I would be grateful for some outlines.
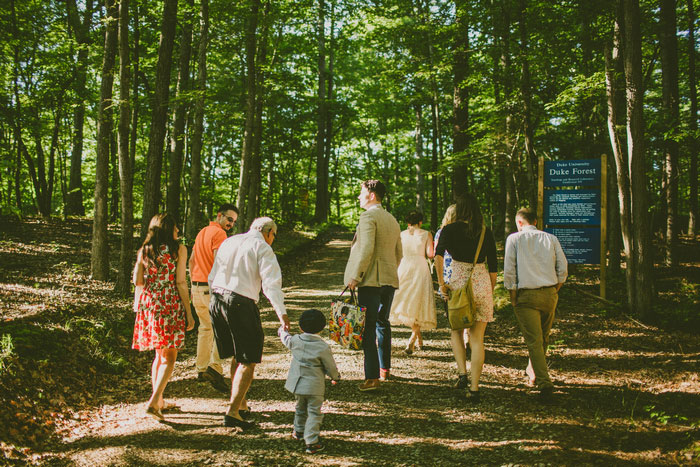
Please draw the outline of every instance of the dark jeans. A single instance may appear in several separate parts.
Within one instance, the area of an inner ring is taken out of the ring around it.
[[[391,328],[389,317],[395,290],[392,286],[382,286],[380,287],[358,287],[358,301],[361,306],[366,307],[365,326],[363,337],[364,363],[365,379],[379,379],[379,368],[391,369]]]

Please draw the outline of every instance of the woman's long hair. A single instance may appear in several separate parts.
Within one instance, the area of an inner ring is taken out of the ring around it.
[[[160,256],[160,246],[167,245],[170,254],[176,261],[179,248],[179,242],[174,239],[174,231],[176,224],[174,217],[167,213],[160,213],[153,216],[149,224],[148,232],[142,246],[142,257],[145,265],[154,264],[158,256]]]
[[[458,197],[456,201],[456,221],[460,221],[466,223],[469,237],[476,237],[480,235],[483,222],[483,218],[478,200],[472,194],[463,194]]]

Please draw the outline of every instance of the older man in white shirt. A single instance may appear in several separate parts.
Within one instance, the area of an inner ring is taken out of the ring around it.
[[[512,303],[528,349],[529,359],[526,371],[531,385],[536,385],[543,399],[550,399],[553,392],[553,384],[550,378],[545,357],[551,328],[554,320],[559,290],[567,278],[567,260],[556,236],[537,229],[535,213],[528,209],[520,209],[516,215],[517,233],[511,234],[506,241],[504,264],[504,287],[509,290]]]
[[[210,313],[220,359],[233,356],[231,372],[232,384],[230,406],[224,418],[224,426],[231,427],[252,428],[254,424],[243,419],[239,411],[254,377],[254,366],[261,361],[264,336],[257,303],[261,289],[271,303],[284,329],[289,329],[289,321],[284,303],[284,295],[281,289],[282,280],[280,267],[271,246],[277,234],[277,226],[270,217],[262,217],[254,220],[248,232],[230,237],[220,245],[207,281],[211,291]]]

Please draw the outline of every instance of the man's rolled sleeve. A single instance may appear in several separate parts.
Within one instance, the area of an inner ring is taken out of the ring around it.
[[[507,238],[506,242],[504,258],[504,270],[503,274],[504,278],[504,287],[508,290],[516,289],[517,285],[517,252],[512,235]]]
[[[262,248],[258,256],[259,270],[264,294],[268,298],[279,318],[287,314],[284,302],[284,294],[282,290],[282,277],[280,268],[275,255],[272,249],[268,248]]]

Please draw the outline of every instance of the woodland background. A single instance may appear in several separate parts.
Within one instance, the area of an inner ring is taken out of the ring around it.
[[[1,0],[0,9],[0,465],[297,465],[317,462],[336,465],[535,464],[696,465],[700,456],[700,311],[700,244],[698,230],[697,0],[158,0]],[[522,379],[527,356],[506,291],[500,282],[495,290],[495,322],[487,328],[483,405],[469,407],[450,386],[454,371],[445,319],[426,339],[426,349],[409,358],[398,351],[410,333],[395,328],[395,378],[373,397],[358,398],[354,383],[361,378],[361,354],[335,349],[345,382],[330,392],[324,436],[330,446],[321,457],[306,456],[289,437],[294,402],[283,388],[289,356],[276,337],[275,313],[261,301],[267,349],[250,397],[262,433],[234,433],[220,425],[228,397],[195,380],[195,336],[188,336],[166,396],[182,407],[165,425],[143,421],[141,404],[148,398],[150,354],[131,351],[130,272],[148,220],[160,210],[177,216],[188,247],[222,202],[235,202],[241,209],[237,230],[244,231],[256,215],[271,215],[281,226],[274,248],[282,266],[286,299],[292,322],[308,307],[323,309],[338,292],[359,207],[356,199],[362,179],[381,178],[390,190],[384,204],[401,221],[411,209],[423,209],[426,229],[436,230],[444,210],[459,192],[476,194],[501,251],[519,206],[536,206],[537,160],[594,159],[608,154],[608,301],[598,299],[598,266],[573,266],[560,298],[549,356],[559,402],[550,408],[534,404]]]
[[[500,237],[514,231],[513,214],[521,205],[535,206],[537,158],[554,159],[595,158],[609,153],[609,266],[613,274],[626,274],[626,305],[643,320],[655,319],[654,264],[678,265],[679,234],[697,235],[697,161],[698,145],[696,0],[570,0],[555,2],[531,0],[244,1],[192,0],[141,1],[137,0],[6,0],[0,6],[0,203],[4,214],[93,218],[91,276],[97,280],[115,280],[117,290],[127,294],[135,245],[153,213],[171,211],[183,224],[187,244],[222,201],[235,201],[243,212],[237,228],[244,231],[255,216],[268,214],[290,228],[333,222],[351,226],[359,211],[355,198],[360,180],[377,177],[388,183],[390,194],[385,204],[399,218],[416,206],[426,212],[426,226],[435,230],[445,208],[460,191],[471,191],[481,199],[485,215]],[[121,228],[120,252],[108,250],[107,233],[110,222]],[[119,254],[119,266],[110,272],[109,256]]]

